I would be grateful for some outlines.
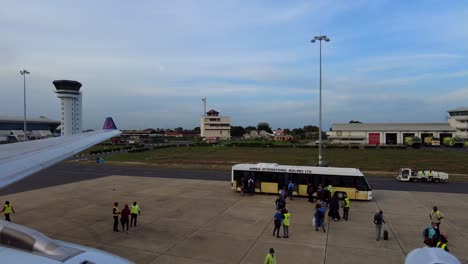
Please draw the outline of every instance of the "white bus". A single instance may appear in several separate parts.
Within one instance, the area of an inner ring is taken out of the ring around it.
[[[278,194],[281,189],[286,188],[290,180],[296,185],[295,195],[303,196],[307,196],[307,187],[310,182],[315,191],[320,183],[324,187],[332,185],[335,193],[340,192],[346,192],[348,197],[355,200],[372,200],[372,190],[370,185],[364,175],[359,169],[353,168],[321,167],[279,165],[275,163],[259,163],[257,164],[237,164],[232,167],[232,176],[231,181],[232,189],[239,191],[244,178],[244,185],[250,177],[255,181],[255,193],[269,193]]]

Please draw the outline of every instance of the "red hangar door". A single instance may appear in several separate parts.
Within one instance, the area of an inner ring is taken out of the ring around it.
[[[380,133],[369,133],[368,138],[369,136],[369,144],[372,145],[379,145],[380,143]]]

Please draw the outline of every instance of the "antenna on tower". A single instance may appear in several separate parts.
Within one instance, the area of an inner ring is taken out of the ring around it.
[[[203,116],[206,116],[206,111],[207,113],[206,108],[206,102],[207,98],[205,96],[202,100],[204,103],[204,111]]]

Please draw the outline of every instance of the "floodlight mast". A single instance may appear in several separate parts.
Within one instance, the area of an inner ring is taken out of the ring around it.
[[[318,35],[320,36],[315,36],[311,41],[311,43],[316,43],[314,42],[319,41],[320,45],[320,64],[320,71],[319,75],[320,75],[319,96],[319,150],[318,165],[322,167],[322,41],[328,42],[331,40],[325,35]]]

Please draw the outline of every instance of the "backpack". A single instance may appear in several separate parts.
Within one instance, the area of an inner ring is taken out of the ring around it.
[[[378,213],[374,215],[374,223],[377,224],[382,224],[382,219],[381,217]]]
[[[429,233],[429,229],[427,228],[426,227],[423,231],[423,235],[424,237],[428,237]]]

